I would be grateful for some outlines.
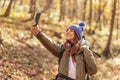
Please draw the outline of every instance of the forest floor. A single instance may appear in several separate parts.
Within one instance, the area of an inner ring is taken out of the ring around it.
[[[1,18],[0,21],[0,80],[50,80],[54,79],[54,78],[57,73],[57,66],[58,68],[57,61],[58,59],[52,55],[49,51],[47,51],[35,37],[31,37],[30,26],[30,22],[28,22],[22,23],[18,21],[16,22],[17,19],[15,20],[7,18]],[[101,58],[95,57],[97,63],[98,71],[95,75],[91,77],[91,80],[120,80],[120,54],[117,53],[120,53],[120,45],[114,45],[112,48],[112,54],[114,53],[115,55],[110,58],[107,59],[102,56]],[[103,34],[99,35],[99,36],[97,35],[93,36],[95,41],[93,41],[93,37],[91,40],[91,37],[88,36],[88,40],[89,39],[91,43],[94,42],[95,42],[93,48],[94,47],[96,51],[100,52],[100,50],[102,50],[103,45],[101,45],[101,43],[105,45],[104,42],[99,39],[99,37],[103,35]],[[57,37],[53,38],[53,32],[46,32],[52,39],[56,41],[59,39],[55,38]],[[43,31],[44,30],[48,29],[48,27],[42,27]],[[60,29],[57,30],[60,32]],[[51,31],[53,29],[52,27]],[[102,40],[104,40],[103,38]],[[116,44],[115,42],[114,44]],[[106,40],[106,37],[105,38]],[[98,39],[100,40],[97,40]]]

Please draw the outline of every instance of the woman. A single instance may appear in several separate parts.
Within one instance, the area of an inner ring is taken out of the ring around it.
[[[87,78],[87,73],[89,73],[91,75],[96,73],[97,71],[96,65],[92,52],[86,44],[86,42],[83,37],[83,33],[85,25],[85,24],[86,23],[82,22],[78,25],[72,25],[68,27],[65,34],[66,40],[64,44],[63,43],[63,48],[65,49],[62,56],[60,60],[59,66],[58,73],[56,77],[56,80],[86,80]],[[61,45],[58,44],[53,41],[49,38],[40,30],[39,29],[38,27],[33,26],[31,29],[32,32],[43,45],[53,54],[57,57],[59,58],[60,56],[61,49]]]

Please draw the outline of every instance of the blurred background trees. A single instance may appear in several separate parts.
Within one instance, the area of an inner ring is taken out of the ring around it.
[[[21,75],[20,79],[17,78],[17,80],[22,80],[23,75],[27,77],[28,78],[24,80],[32,80],[31,77],[34,80],[48,80],[52,78],[56,75],[57,71],[57,60],[58,59],[54,60],[52,59],[56,57],[51,56],[48,51],[43,49],[42,45],[34,38],[30,31],[31,21],[34,17],[36,11],[41,11],[42,13],[41,18],[39,24],[39,26],[42,30],[44,32],[52,39],[58,43],[60,43],[60,44],[64,42],[64,35],[63,35],[67,27],[72,24],[77,24],[81,21],[85,21],[87,25],[84,34],[90,45],[95,52],[97,52],[104,57],[99,58],[99,60],[97,57],[98,73],[94,76],[96,77],[93,76],[92,80],[119,80],[120,78],[119,74],[120,68],[120,35],[120,0],[0,0],[0,79],[6,80],[6,76],[8,80],[8,76],[10,78],[14,78],[14,75],[18,75],[16,74],[12,74],[14,73],[14,69],[18,71],[19,72],[18,76]],[[7,67],[9,66],[8,65],[14,65],[12,66]],[[16,80],[16,77],[15,79],[12,80]]]
[[[108,29],[110,29],[108,38],[107,42],[106,47],[103,52],[106,57],[108,56],[108,53],[110,53],[110,46],[112,38],[113,30],[117,29],[117,33],[116,36],[118,39],[118,33],[120,18],[120,6],[118,5],[120,2],[119,0],[56,0],[23,0],[0,0],[1,13],[0,14],[5,17],[9,17],[12,11],[17,10],[18,7],[22,6],[24,8],[20,9],[24,12],[28,12],[29,16],[28,18],[23,21],[28,21],[33,19],[36,11],[38,11],[38,10],[46,13],[49,17],[54,16],[53,18],[58,18],[56,19],[58,22],[67,20],[68,19],[77,21],[79,20],[87,22],[88,27],[87,31],[88,29],[89,34],[94,34],[96,33],[96,29],[103,30],[104,27],[108,27]]]

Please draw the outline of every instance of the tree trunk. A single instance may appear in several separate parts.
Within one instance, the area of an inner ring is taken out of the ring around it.
[[[119,24],[120,20],[120,16],[119,18],[120,14],[120,7],[119,3],[120,5],[120,0],[117,0],[116,4],[117,2],[116,7],[117,5],[116,11],[117,9],[116,13],[117,15],[115,16],[119,16],[115,18],[117,18],[117,24],[116,22],[117,26],[117,30],[116,39],[120,38],[119,37],[119,30],[120,22]]]
[[[117,35],[116,39],[118,39],[119,38],[118,33],[119,35],[118,31],[119,33],[119,18],[117,18],[117,32],[116,37]]]
[[[98,17],[96,21],[96,23],[95,30],[98,26],[99,24],[99,27],[101,27],[100,24],[100,18],[102,13],[101,6],[101,0],[99,0],[99,4],[98,13]]]
[[[3,4],[2,5],[2,9],[4,7],[6,0],[4,0]]]
[[[35,0],[30,0],[29,7],[30,5],[29,12],[30,13],[32,13],[33,9],[33,1]]]
[[[28,12],[32,14],[31,15],[29,19],[23,21],[25,22],[31,20],[35,19],[34,18],[36,7],[36,0],[31,0],[30,3],[31,4],[30,7],[30,12]]]
[[[46,4],[43,10],[43,12],[45,12],[51,7],[53,0],[46,0]]]
[[[7,17],[8,17],[10,13],[11,8],[13,1],[14,0],[10,0],[9,4],[6,10],[4,15],[2,16]]]
[[[106,6],[107,6],[108,0],[105,1],[104,4],[103,3],[102,10],[101,10],[101,16],[103,16],[103,20],[100,20],[100,22],[98,26],[99,26],[99,30],[102,30],[102,23],[104,24],[104,26],[106,26],[106,24],[109,24],[107,23],[106,16],[105,17],[104,11]],[[103,22],[102,22],[103,21]]]
[[[68,3],[68,5],[67,4],[68,8],[67,8],[68,10],[68,14],[67,14],[70,19],[72,15],[71,10],[72,12],[71,7],[72,6],[68,6],[70,5],[73,5],[71,4],[72,0],[69,0]]]
[[[114,22],[116,9],[116,0],[114,0],[114,3],[112,11],[111,24],[110,23],[111,28],[110,26],[110,32],[107,43],[105,50],[104,49],[103,53],[105,57],[109,57],[110,53],[110,46],[112,38],[112,34],[113,30]]]
[[[20,0],[20,4],[18,5],[22,5],[23,4],[23,0]]]
[[[90,7],[89,12],[90,10],[89,15],[89,33],[91,33],[92,29],[91,31],[91,26],[92,14],[92,0],[90,0]]]
[[[73,11],[72,9],[73,16],[77,18],[78,17],[77,14],[78,5],[77,4],[77,0],[74,0],[73,3]]]
[[[32,9],[32,11],[30,19],[31,20],[34,18],[36,6],[36,0],[33,0]]]
[[[13,8],[15,8],[15,7],[17,0],[14,0]]]
[[[83,14],[83,21],[85,21],[86,9],[87,5],[85,4],[87,4],[87,0],[84,1],[84,6],[83,11],[84,9]]]
[[[65,6],[64,3],[65,5],[64,0],[60,0],[60,17],[59,21],[64,20],[65,10],[64,11]]]

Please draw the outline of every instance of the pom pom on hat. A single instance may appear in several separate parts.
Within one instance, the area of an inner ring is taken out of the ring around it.
[[[80,22],[79,25],[81,28],[83,32],[86,26],[86,23],[84,22]]]

